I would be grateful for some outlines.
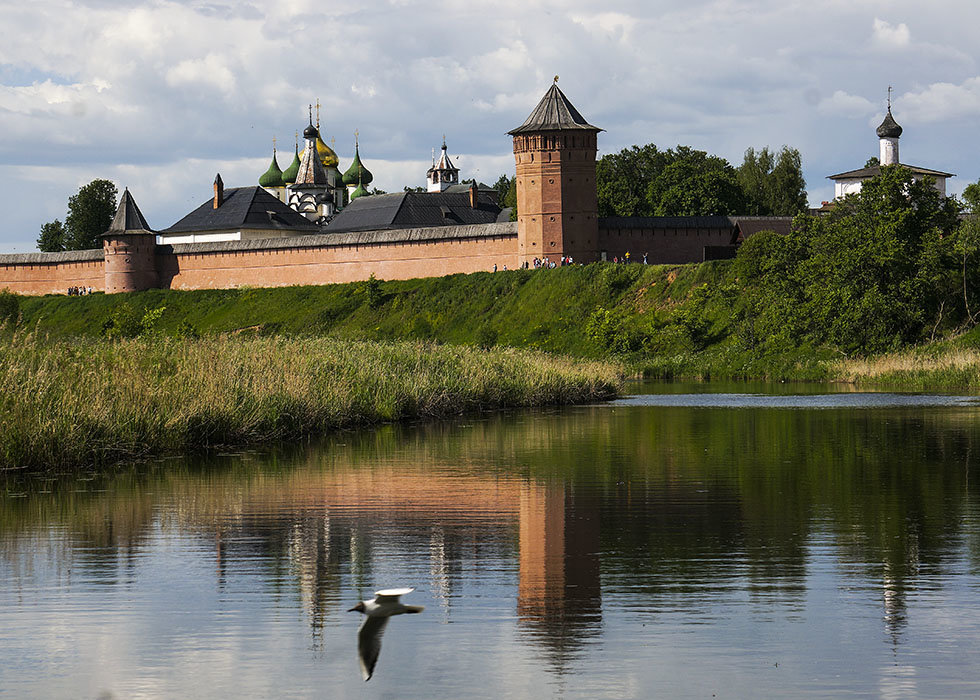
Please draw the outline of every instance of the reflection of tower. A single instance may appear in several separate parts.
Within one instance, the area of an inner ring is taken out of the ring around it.
[[[566,659],[585,638],[597,634],[601,613],[601,595],[598,551],[600,528],[598,507],[594,503],[577,499],[572,487],[562,484],[538,484],[533,482],[522,486],[520,500],[520,566],[518,600],[518,616],[534,637],[553,653],[557,667],[563,667]]]

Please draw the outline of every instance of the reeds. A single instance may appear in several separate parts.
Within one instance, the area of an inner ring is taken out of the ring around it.
[[[49,341],[24,332],[1,334],[0,349],[0,464],[3,468],[56,469],[89,464],[101,464],[144,455],[287,439],[384,421],[439,417],[495,408],[581,403],[615,396],[622,371],[616,365],[557,357],[535,352],[411,343],[367,343],[318,338],[259,338],[221,337],[196,340],[155,337],[116,341],[77,338],[71,341]]]
[[[832,373],[842,380],[856,383],[898,387],[912,389],[980,389],[980,351],[968,348],[939,348],[927,346],[923,348],[914,349],[863,359],[844,360],[839,362]]]

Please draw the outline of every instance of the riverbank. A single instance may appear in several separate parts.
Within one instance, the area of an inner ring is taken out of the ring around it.
[[[216,336],[204,340],[156,336],[116,341],[84,337],[52,341],[21,331],[0,336],[0,384],[6,388],[0,396],[0,465],[6,469],[55,470],[225,445],[240,445],[300,438],[333,430],[390,421],[435,418],[499,408],[570,404],[608,399],[617,395],[622,369],[614,363],[571,359],[530,351],[442,346],[416,342],[372,343],[320,338]]]

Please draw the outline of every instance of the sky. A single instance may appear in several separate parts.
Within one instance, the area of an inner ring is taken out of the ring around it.
[[[492,3],[398,0],[343,3],[328,0],[116,2],[116,0],[0,2],[0,208],[0,252],[32,252],[42,223],[65,216],[68,197],[95,177],[128,187],[153,229],[166,228],[210,197],[216,172],[228,187],[254,185],[269,165],[275,137],[282,169],[291,161],[294,138],[307,125],[308,105],[320,100],[321,133],[339,154],[341,171],[349,166],[357,130],[363,163],[375,174],[374,186],[390,191],[424,184],[426,171],[443,138],[463,177],[491,183],[515,170],[508,130],[521,124],[558,74],[562,91],[591,123],[606,130],[599,135],[599,156],[637,144],[688,145],[741,164],[745,148],[792,146],[800,151],[812,207],[834,196],[828,175],[860,167],[879,150],[874,129],[885,115],[887,88],[892,85],[893,115],[902,127],[901,162],[956,173],[947,188],[953,195],[980,178],[975,132],[980,123],[980,69],[975,28],[980,25],[980,4],[972,0],[613,0],[498,0]]]

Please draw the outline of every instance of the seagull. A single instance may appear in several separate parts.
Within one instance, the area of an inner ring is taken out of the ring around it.
[[[358,634],[358,648],[360,664],[363,678],[366,682],[371,678],[380,653],[382,636],[390,616],[406,613],[421,613],[425,607],[406,605],[400,602],[400,596],[413,592],[415,588],[399,588],[376,591],[374,599],[362,601],[349,610],[363,613],[365,617]]]

